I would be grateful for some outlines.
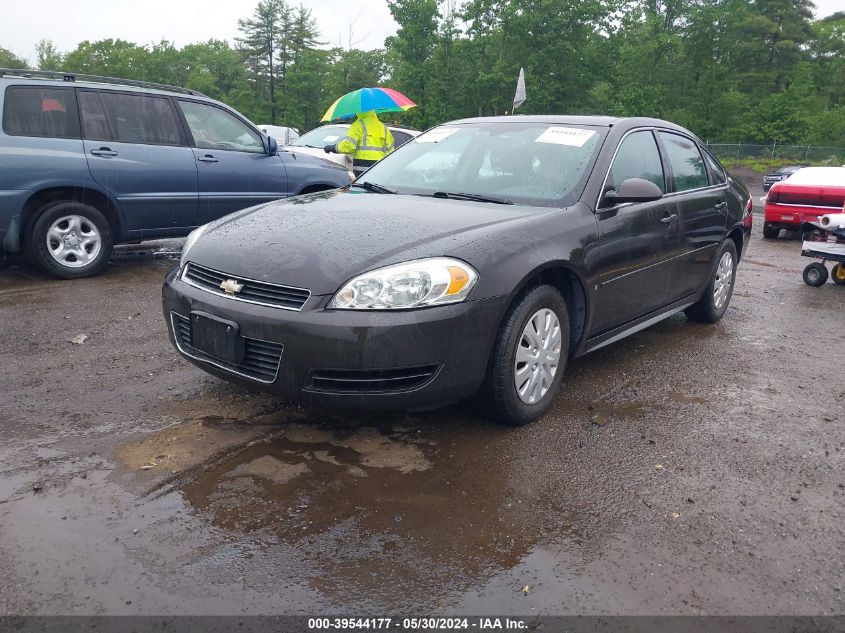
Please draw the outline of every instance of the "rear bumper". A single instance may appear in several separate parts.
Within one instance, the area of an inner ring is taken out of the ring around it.
[[[484,379],[490,352],[508,296],[413,311],[373,312],[332,311],[323,309],[330,297],[313,295],[299,312],[251,304],[216,295],[186,284],[178,278],[178,268],[167,274],[163,290],[163,309],[172,345],[188,360],[210,374],[308,404],[340,408],[369,409],[420,409],[438,407],[468,397],[477,391]],[[181,345],[174,330],[174,315],[187,317],[195,310],[237,323],[242,337],[283,346],[277,372],[260,381],[243,375]],[[432,368],[431,376],[418,385],[398,380],[399,387],[386,387],[363,378],[378,376],[412,375],[420,367]]]
[[[764,208],[764,220],[767,224],[779,226],[783,228],[798,228],[807,223],[813,222],[817,222],[820,216],[838,212],[836,208],[826,208],[806,207],[797,205],[793,206],[767,203]]]

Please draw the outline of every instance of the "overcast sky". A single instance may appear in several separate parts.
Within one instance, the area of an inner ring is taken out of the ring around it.
[[[237,19],[251,16],[257,1],[253,0],[41,0],[33,2],[6,0],[0,23],[0,45],[33,63],[35,59],[34,46],[41,38],[52,40],[62,53],[74,49],[80,41],[110,38],[119,38],[141,44],[147,44],[165,39],[174,42],[179,46],[212,38],[233,40],[237,33]],[[384,0],[301,0],[302,4],[312,9],[324,42],[330,45],[349,46],[351,23],[353,46],[368,49],[382,47],[385,37],[394,32],[396,27]],[[817,16],[823,17],[843,8],[843,0],[816,0]]]

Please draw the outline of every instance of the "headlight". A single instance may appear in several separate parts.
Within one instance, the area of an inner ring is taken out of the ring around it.
[[[333,297],[327,307],[338,309],[404,309],[461,302],[465,299],[476,282],[479,274],[470,266],[459,260],[448,258],[431,258],[412,261],[379,269],[357,276],[344,285]]]
[[[189,251],[199,238],[208,228],[208,224],[204,224],[192,231],[187,237],[181,253],[180,262],[180,269],[183,268],[186,262],[186,258]]]

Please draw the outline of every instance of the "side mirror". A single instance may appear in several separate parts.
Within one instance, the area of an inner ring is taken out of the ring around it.
[[[278,143],[276,139],[272,136],[268,136],[268,153],[270,156],[274,156],[278,154]]]
[[[604,198],[604,206],[612,206],[623,203],[633,203],[648,202],[658,200],[662,198],[663,194],[659,187],[652,182],[641,178],[630,178],[623,181],[617,191],[611,190],[605,193]]]

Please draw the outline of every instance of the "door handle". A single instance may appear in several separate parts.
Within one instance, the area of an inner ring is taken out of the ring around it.
[[[119,154],[115,151],[114,151],[107,147],[100,147],[102,148],[91,150],[92,155],[103,157],[113,157]]]
[[[215,163],[220,161],[212,155],[208,154],[207,155],[198,157],[197,160],[201,162],[210,163]]]
[[[672,214],[661,218],[660,221],[665,227],[669,227],[675,220],[677,218],[677,214]]]
[[[715,205],[715,209],[719,211],[725,210],[727,207],[727,203],[723,201],[721,202],[720,202]]]

